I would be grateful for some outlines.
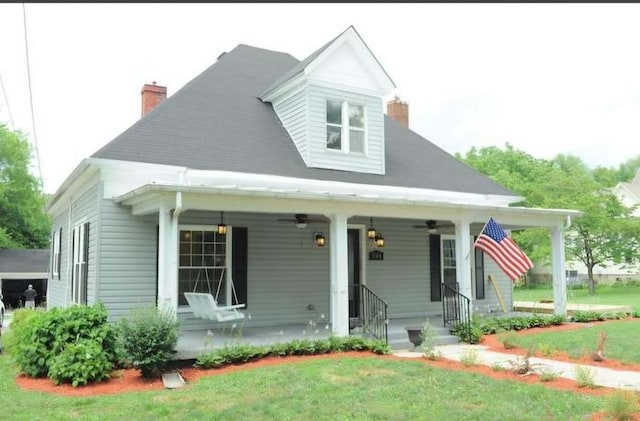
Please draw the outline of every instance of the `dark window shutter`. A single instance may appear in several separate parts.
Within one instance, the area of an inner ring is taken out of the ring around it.
[[[441,301],[441,254],[440,235],[430,233],[429,238],[430,273],[431,283],[431,301]]]
[[[248,229],[245,227],[233,227],[232,232],[232,275],[233,283],[238,301],[238,303],[243,304],[248,308],[247,295],[247,285],[248,251]]]
[[[477,248],[474,248],[475,266],[475,279],[476,299],[485,299],[485,290],[484,267],[484,255],[483,251]],[[474,237],[474,243],[477,238],[478,237]]]
[[[58,262],[58,280],[62,279],[61,278],[61,259],[62,251],[61,247],[62,241],[62,226],[59,231],[58,246],[58,254],[57,258]]]

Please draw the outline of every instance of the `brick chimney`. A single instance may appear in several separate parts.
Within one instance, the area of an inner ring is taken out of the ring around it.
[[[154,108],[162,101],[167,98],[167,88],[163,86],[158,86],[154,80],[151,85],[145,84],[141,90],[142,100],[142,109],[141,116],[144,116]]]
[[[387,103],[387,115],[393,119],[408,128],[409,118],[409,114],[408,103],[400,100],[397,95],[393,100]]]

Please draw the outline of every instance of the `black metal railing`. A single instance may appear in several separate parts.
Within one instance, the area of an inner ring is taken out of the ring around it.
[[[442,283],[441,286],[443,310],[443,317],[444,327],[456,327],[457,325],[462,323],[463,329],[467,330],[466,337],[469,337],[471,326],[470,303],[470,299],[462,294],[455,288],[449,285]]]
[[[362,327],[363,333],[368,333],[378,339],[384,339],[388,344],[388,319],[387,314],[388,304],[370,289],[364,285],[351,285],[355,304],[358,311],[354,316],[358,319],[358,325]]]

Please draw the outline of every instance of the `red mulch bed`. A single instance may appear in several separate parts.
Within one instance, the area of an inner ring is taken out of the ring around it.
[[[74,388],[68,384],[56,385],[47,378],[34,379],[20,374],[15,379],[17,385],[24,389],[52,393],[65,396],[89,396],[164,389],[162,379],[148,380],[141,378],[138,372],[132,369],[116,371],[116,376],[104,382]],[[413,359],[435,367],[449,370],[460,370],[478,373],[497,380],[508,379],[531,384],[536,383],[550,388],[592,395],[604,395],[610,393],[615,389],[605,387],[591,388],[579,388],[575,381],[559,377],[547,382],[541,382],[538,375],[533,374],[524,376],[517,375],[508,370],[496,371],[486,365],[464,366],[459,362],[443,359],[433,361],[423,358]],[[217,375],[259,367],[281,364],[287,364],[314,359],[326,359],[350,357],[383,358],[397,360],[406,360],[408,359],[391,355],[385,356],[377,356],[369,352],[348,352],[311,356],[271,357],[239,365],[228,366],[223,368],[203,370],[190,367],[181,369],[182,375],[186,382],[193,382],[201,377]],[[600,362],[593,361],[587,356],[578,359],[570,358],[564,353],[557,353],[549,357],[536,356],[558,360],[622,370],[640,371],[640,364],[628,365],[610,359]],[[536,328],[518,332],[519,336],[544,331],[559,331],[577,329],[607,323],[605,321],[583,324],[568,324],[543,328]],[[481,343],[496,351],[507,352],[517,355],[524,355],[525,350],[521,349],[505,350],[497,339],[497,335],[486,335]],[[599,411],[590,419],[597,421],[606,419],[605,414]],[[640,321],[629,319],[629,322],[640,323]],[[640,421],[640,414],[634,419]]]

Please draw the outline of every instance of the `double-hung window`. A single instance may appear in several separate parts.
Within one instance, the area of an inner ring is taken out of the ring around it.
[[[72,284],[72,299],[75,304],[87,304],[88,261],[89,247],[89,222],[75,226],[73,233],[73,261]]]
[[[327,124],[326,148],[346,152],[360,153],[364,154],[366,141],[365,130],[365,108],[363,105],[353,104],[346,101],[326,100],[326,118]]]

